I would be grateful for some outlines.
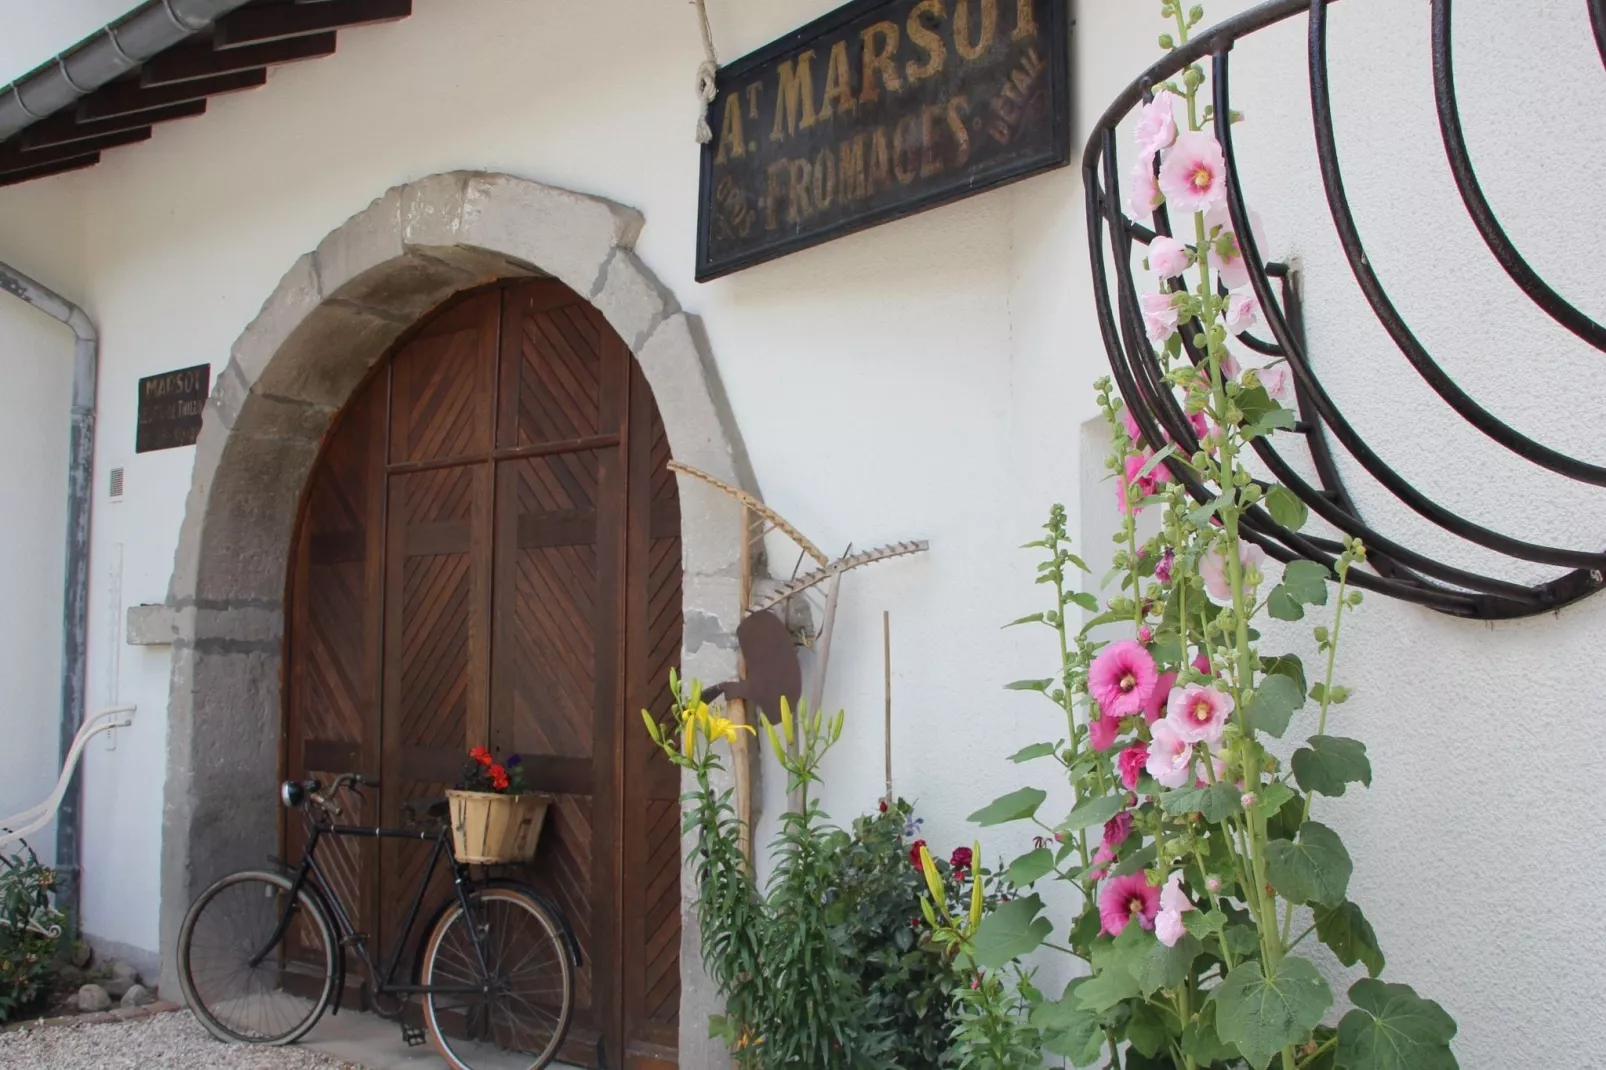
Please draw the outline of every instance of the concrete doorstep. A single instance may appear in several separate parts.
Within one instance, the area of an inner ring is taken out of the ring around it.
[[[343,1010],[337,1015],[326,1014],[299,1044],[304,1048],[374,1070],[438,1070],[446,1064],[431,1043],[411,1048],[404,1042],[399,1024],[368,1013]],[[553,1070],[577,1070],[566,1063],[549,1063]]]

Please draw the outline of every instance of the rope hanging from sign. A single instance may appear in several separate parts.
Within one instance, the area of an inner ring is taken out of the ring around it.
[[[692,0],[698,12],[705,57],[698,67],[696,77],[696,92],[700,102],[700,112],[696,132],[696,141],[700,144],[707,144],[713,141],[713,132],[708,120],[709,110],[716,97],[716,79],[718,64],[710,23],[706,8],[705,0]]]

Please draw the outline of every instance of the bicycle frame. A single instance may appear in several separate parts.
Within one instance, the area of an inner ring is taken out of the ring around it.
[[[343,825],[312,819],[309,838],[286,902],[286,907],[266,945],[249,961],[252,968],[262,963],[283,941],[301,891],[310,886],[316,898],[326,907],[338,931],[341,958],[337,964],[339,982],[334,997],[334,1010],[337,1014],[343,990],[345,947],[354,946],[375,983],[375,995],[481,995],[490,993],[489,970],[477,925],[467,926],[485,982],[480,986],[396,984],[395,976],[434,873],[444,855],[451,865],[455,895],[466,915],[473,916],[470,895],[473,883],[465,866],[457,862],[450,850],[450,829],[443,829],[435,833],[419,830]],[[342,899],[333,889],[316,859],[316,846],[325,835],[370,839],[435,840],[429,864],[422,876],[382,977],[358,932]]]

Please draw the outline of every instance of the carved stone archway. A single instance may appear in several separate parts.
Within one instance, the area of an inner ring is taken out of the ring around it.
[[[259,866],[275,842],[282,719],[283,600],[295,520],[304,486],[329,423],[371,367],[406,329],[456,292],[512,276],[553,276],[587,297],[630,345],[653,391],[676,459],[752,489],[737,436],[700,329],[632,252],[643,221],[636,211],[602,200],[502,174],[457,172],[436,175],[390,190],[297,261],[235,344],[206,407],[168,600],[174,637],[164,805],[161,922],[163,986],[177,992],[175,940],[186,908],[203,888],[226,871]],[[739,506],[699,481],[681,478],[685,639],[683,673],[707,681],[735,674],[742,559]],[[696,918],[688,915],[682,930],[681,1064],[685,1069],[717,1065],[705,1023],[719,1001],[701,969]],[[696,893],[683,873],[683,903],[693,904]]]

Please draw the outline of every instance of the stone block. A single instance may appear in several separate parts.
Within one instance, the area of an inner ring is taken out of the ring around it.
[[[408,315],[381,315],[366,307],[331,299],[309,313],[285,338],[277,357],[270,366],[262,367],[251,382],[252,393],[336,408],[343,404],[380,356],[416,318]],[[435,303],[454,291],[455,284],[437,286]],[[241,360],[242,370],[249,379],[253,370]]]
[[[590,294],[591,301],[633,351],[640,349],[652,333],[665,318],[678,310],[675,300],[645,268],[634,254],[627,251],[619,251],[609,260],[599,287]]]
[[[173,607],[163,604],[131,606],[127,612],[127,641],[129,645],[148,646],[158,646],[171,645],[178,636],[178,612]]]
[[[400,219],[402,239],[405,245],[450,247],[460,245],[465,188],[472,172],[460,171],[434,175],[411,183],[401,188]]]
[[[254,383],[274,359],[286,340],[319,306],[323,299],[313,256],[310,252],[299,258],[266,301],[258,315],[245,330],[232,348],[232,356],[239,364],[247,382]]]
[[[689,316],[680,312],[666,318],[635,353],[652,390],[666,428],[674,458],[733,484],[741,485],[733,450],[733,421],[718,402],[716,370],[706,355]]]
[[[498,251],[535,266],[561,280],[581,294],[595,293],[607,262],[616,248],[631,248],[643,222],[638,212],[605,200],[547,186],[506,175],[478,174],[469,177],[464,194],[460,243]]]
[[[349,282],[373,268],[402,256],[404,252],[401,219],[403,188],[394,187],[328,235],[314,252],[315,266],[324,295],[337,295]]]

